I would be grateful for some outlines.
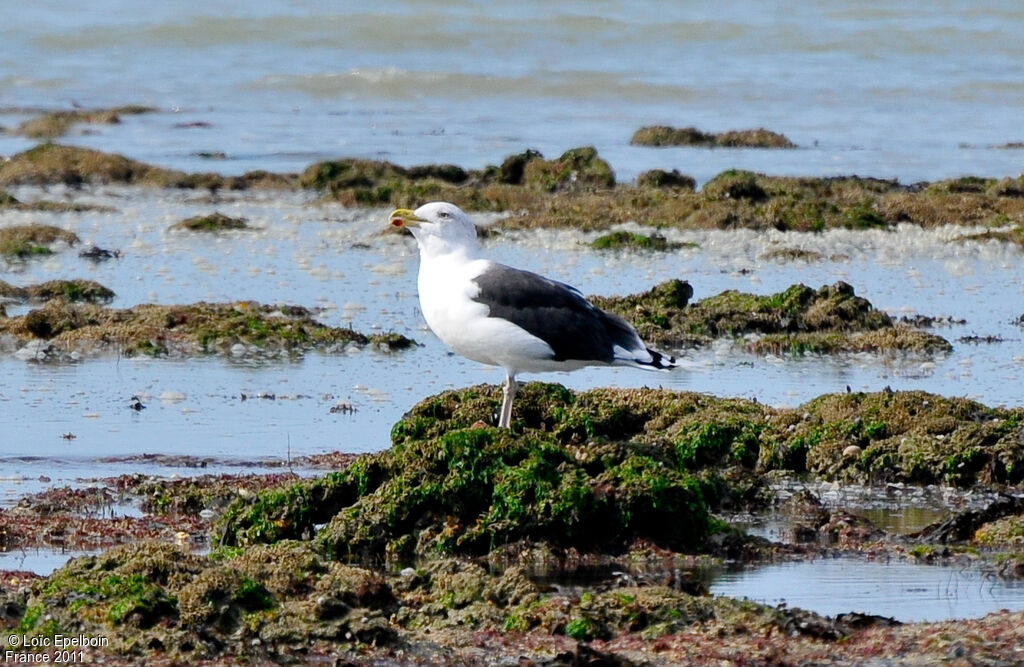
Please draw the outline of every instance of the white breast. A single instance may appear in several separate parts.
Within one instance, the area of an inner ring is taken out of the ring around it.
[[[547,366],[542,362],[553,356],[553,351],[545,342],[506,320],[488,317],[489,307],[472,299],[479,293],[479,287],[471,281],[485,270],[489,263],[485,260],[474,260],[466,262],[446,262],[442,256],[428,259],[422,257],[418,281],[421,309],[428,325],[441,340],[456,353],[475,361],[504,368],[513,372],[524,370],[542,370],[538,365]]]

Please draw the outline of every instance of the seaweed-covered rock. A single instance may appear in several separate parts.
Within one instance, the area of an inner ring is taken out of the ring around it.
[[[244,302],[229,304],[203,303],[165,306],[145,304],[126,309],[113,309],[90,304],[70,304],[61,299],[54,299],[22,316],[4,319],[0,326],[0,330],[27,341],[32,338],[54,339],[69,346],[101,349],[115,345],[125,355],[144,354],[154,355],[229,352],[237,344],[269,350],[303,351],[310,349],[340,350],[349,345],[363,346],[371,344],[383,349],[398,350],[414,345],[413,341],[398,334],[375,334],[367,336],[351,329],[327,326],[314,319],[310,310],[297,306],[275,306]]]
[[[81,279],[53,280],[24,287],[18,287],[0,279],[0,297],[22,302],[44,302],[53,299],[59,299],[69,303],[79,302],[100,303],[108,302],[114,298],[115,294],[112,290],[94,281]]]
[[[641,127],[633,134],[630,144],[659,147],[667,146],[732,147],[755,148],[793,148],[797,147],[785,135],[762,128],[750,130],[733,130],[720,133],[706,133],[693,127],[677,128],[669,126],[658,125]]]
[[[353,158],[311,164],[298,178],[299,186],[325,191],[330,198],[351,206],[375,206],[390,205],[414,207],[431,200],[445,200],[452,201],[470,210],[504,208],[503,191],[486,192],[486,180],[480,172],[468,172],[455,165],[443,164],[420,165],[407,168],[388,162]]]
[[[980,543],[996,543],[996,535],[1024,535],[1021,529],[1021,515],[1024,511],[1024,498],[1002,495],[983,508],[962,511],[947,519],[931,525],[919,532],[915,537],[925,542],[936,543],[960,542],[974,538]],[[1016,526],[1005,533],[1002,530],[1004,526]],[[1019,543],[1024,543],[1024,539],[1018,539]]]
[[[757,471],[811,472],[825,479],[860,482],[946,483],[960,486],[1018,484],[1024,479],[1024,413],[918,392],[849,393],[825,395],[793,409],[776,410],[755,402],[660,390],[597,390],[575,394],[555,385],[526,384],[513,415],[512,433],[479,426],[492,420],[501,398],[497,388],[479,387],[440,394],[416,405],[394,428],[392,449],[360,460],[344,471],[316,480],[302,481],[235,504],[224,515],[220,532],[225,543],[257,543],[315,533],[315,525],[330,522],[317,538],[335,557],[365,559],[434,554],[483,554],[508,543],[529,542],[588,551],[616,552],[638,538],[676,550],[694,547],[709,528],[705,508],[763,502]],[[843,455],[853,445],[861,453]]]
[[[190,174],[147,164],[112,153],[107,153],[88,148],[48,143],[44,143],[17,154],[0,164],[0,185],[24,184],[41,185],[60,183],[75,186],[91,183],[119,183],[159,187],[229,189],[295,187],[295,177],[260,171],[249,172],[240,176],[226,176],[210,173]]]
[[[39,255],[48,255],[53,253],[53,244],[62,243],[72,247],[80,241],[78,236],[72,232],[51,225],[37,224],[28,224],[0,228],[0,256],[23,258]]]
[[[600,188],[612,188],[615,184],[614,173],[608,163],[598,156],[596,149],[590,146],[567,150],[558,158],[553,160],[535,159],[525,162],[523,179],[524,184],[543,191],[551,192],[569,190]]]
[[[768,194],[758,181],[757,175],[752,172],[739,170],[730,170],[716,176],[705,184],[702,189],[702,194],[707,198],[716,199],[747,200],[754,203],[763,201],[768,198]]]
[[[514,185],[521,185],[523,181],[526,164],[535,159],[540,159],[543,157],[541,153],[537,151],[529,149],[521,153],[508,156],[501,165],[493,170],[495,172],[497,180],[502,183]]]
[[[279,604],[262,585],[246,576],[234,567],[222,565],[203,568],[195,578],[176,591],[177,609],[182,628],[199,633],[205,638],[223,642],[240,629],[244,614],[269,610],[274,608]]]
[[[46,579],[34,583],[20,626],[27,635],[50,635],[60,631],[68,632],[84,623],[118,631],[110,633],[109,640],[116,650],[128,652],[152,647],[150,639],[163,634],[162,626],[168,622],[177,622],[178,606],[173,592],[192,580],[202,569],[202,560],[174,546],[152,542],[140,542],[114,548],[96,556],[86,556],[73,559]]]
[[[621,250],[625,249],[632,250],[661,252],[674,250],[688,246],[686,244],[669,241],[663,236],[659,234],[646,235],[638,233],[623,231],[616,231],[600,236],[590,243],[591,247],[601,250]]]
[[[795,285],[782,292],[769,295],[753,295],[730,290],[687,306],[692,289],[685,281],[673,280],[659,285],[644,293],[622,297],[590,297],[595,305],[619,314],[631,322],[644,340],[653,345],[674,349],[704,345],[717,338],[760,334],[760,338],[744,341],[745,348],[756,353],[827,353],[869,351],[877,352],[908,351],[933,354],[948,352],[952,347],[941,337],[904,325],[896,325],[888,315],[875,309],[866,299],[856,296],[851,285],[841,282],[815,290],[803,285]]]
[[[646,187],[675,189],[692,192],[696,189],[696,180],[691,176],[681,173],[675,169],[670,172],[659,169],[653,169],[641,173],[637,178],[637,187]]]
[[[231,230],[241,230],[250,228],[244,218],[234,218],[215,211],[213,214],[193,216],[171,225],[170,229],[203,232],[215,232]]]
[[[46,143],[37,146],[15,155],[0,166],[0,184],[38,184],[61,183],[76,185],[88,182],[157,184],[169,178],[174,172],[144,164],[118,155],[85,148]]]
[[[297,483],[262,495],[257,501],[236,503],[224,516],[222,534],[225,543],[249,543],[297,536],[333,515],[318,538],[336,557],[369,559],[442,553],[483,554],[498,545],[524,540],[580,549],[621,550],[638,538],[678,549],[697,545],[710,528],[706,504],[719,501],[723,490],[694,473],[716,462],[753,466],[758,454],[753,442],[764,409],[753,403],[711,400],[696,395],[665,392],[591,392],[575,395],[556,385],[529,384],[517,400],[516,433],[473,425],[491,420],[499,398],[497,391],[484,387],[446,393],[418,404],[393,430],[393,447],[321,480]]]
[[[135,115],[157,111],[152,107],[137,105],[126,105],[104,109],[78,109],[50,112],[23,122],[14,130],[15,134],[31,138],[51,140],[65,134],[72,125],[79,123],[102,124],[118,124],[122,115]]]
[[[1024,549],[1024,510],[1017,513],[999,518],[985,523],[975,530],[971,539],[972,543],[986,547],[1010,547],[1020,550]]]
[[[907,482],[921,484],[945,483],[958,486],[1020,484],[1024,479],[1024,410],[993,408],[962,398],[946,398],[918,391],[906,392],[883,391],[869,394],[856,392],[821,396],[780,417],[779,424],[787,434],[772,433],[775,443],[762,442],[761,466],[808,470],[826,478],[862,482]],[[843,456],[843,450],[855,444],[863,451],[857,456]]]
[[[216,553],[209,558],[188,553],[177,546],[147,541],[112,548],[100,555],[76,558],[47,578],[35,583],[25,603],[18,628],[28,636],[48,636],[85,630],[108,638],[113,652],[139,655],[153,652],[178,658],[215,656],[224,653],[235,655],[295,644],[304,645],[320,639],[385,643],[395,636],[386,616],[397,609],[397,600],[382,575],[336,563],[324,564],[306,545],[290,543],[255,548],[250,552],[235,554]],[[285,558],[283,564],[274,562],[277,556]]]

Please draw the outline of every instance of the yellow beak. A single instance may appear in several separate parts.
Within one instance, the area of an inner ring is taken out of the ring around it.
[[[426,221],[415,215],[414,211],[400,208],[393,211],[389,217],[390,224],[396,227],[416,227]]]

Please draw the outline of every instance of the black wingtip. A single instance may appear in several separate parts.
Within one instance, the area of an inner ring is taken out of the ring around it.
[[[647,348],[648,353],[651,355],[652,359],[649,363],[650,366],[658,370],[669,370],[678,366],[675,357],[665,355],[657,351]]]

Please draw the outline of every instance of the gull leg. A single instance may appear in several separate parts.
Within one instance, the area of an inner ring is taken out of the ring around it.
[[[499,428],[509,428],[510,426],[513,399],[518,389],[518,385],[512,373],[507,373],[506,383],[503,387],[503,402],[499,419]]]

